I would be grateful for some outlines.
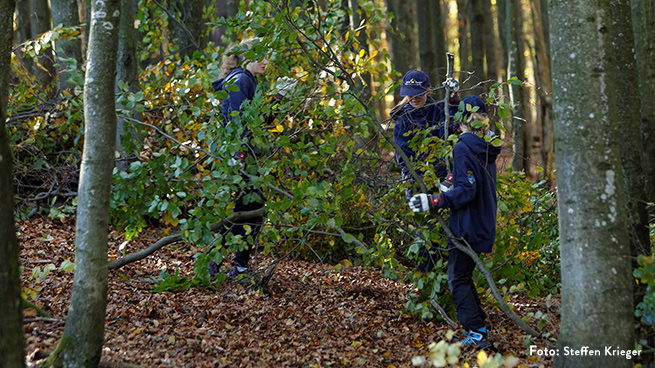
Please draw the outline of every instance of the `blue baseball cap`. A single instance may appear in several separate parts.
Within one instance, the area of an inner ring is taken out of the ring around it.
[[[462,99],[461,102],[463,105],[464,111],[463,109],[463,114],[465,117],[471,114],[466,109],[466,105],[470,105],[473,107],[480,107],[478,108],[477,113],[487,114],[487,107],[485,102],[481,97],[477,96],[467,96]]]
[[[417,96],[421,96],[425,94],[431,86],[429,76],[425,73],[419,70],[410,70],[404,75],[402,80],[400,92],[400,96],[403,97],[409,96],[412,97]]]

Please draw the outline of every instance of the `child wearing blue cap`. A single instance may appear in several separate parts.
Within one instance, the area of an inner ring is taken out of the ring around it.
[[[455,238],[462,239],[477,253],[490,253],[495,240],[497,203],[496,188],[496,159],[502,150],[489,143],[485,136],[489,134],[484,100],[476,96],[463,98],[463,103],[479,108],[475,112],[465,111],[461,128],[463,132],[453,150],[454,165],[453,170],[453,185],[448,191],[434,194],[422,193],[414,195],[410,200],[409,205],[414,212],[425,212],[435,208],[450,208],[450,217],[449,226]],[[472,258],[455,247],[449,238],[448,273],[448,281],[455,302],[458,319],[467,332],[461,344],[485,348],[491,345],[487,338],[487,329],[484,323],[486,315],[482,308],[472,277],[475,264]]]
[[[446,139],[448,135],[455,133],[458,129],[458,125],[450,124],[446,135],[444,120],[445,122],[444,103],[438,102],[429,95],[431,84],[427,74],[419,70],[410,70],[404,76],[401,83],[400,94],[404,98],[402,102],[392,109],[391,118],[396,120],[394,128],[394,139],[396,143],[410,160],[410,162],[405,162],[400,153],[396,154],[397,161],[401,168],[403,179],[409,181],[411,185],[406,194],[408,199],[412,197],[414,180],[410,177],[408,167],[417,162],[424,162],[429,154],[420,154],[410,147],[410,143],[417,134],[424,134],[428,130],[427,137],[437,137],[442,140]],[[419,254],[418,270],[422,272],[430,272],[436,263],[433,255],[424,244],[420,247]],[[433,163],[435,175],[443,182],[447,182],[448,171],[444,158],[438,158]],[[451,120],[457,111],[459,100],[456,94],[450,101],[450,114]],[[418,169],[418,174],[422,176],[422,172]]]

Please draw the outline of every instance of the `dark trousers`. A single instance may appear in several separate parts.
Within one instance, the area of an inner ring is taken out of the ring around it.
[[[234,212],[251,211],[264,207],[265,203],[265,198],[260,188],[252,188],[249,184],[239,191],[235,203]],[[227,224],[221,232],[224,238],[229,233],[236,235],[241,235],[244,240],[247,240],[246,230],[243,225],[249,225],[251,229],[250,237],[255,241],[263,226],[265,216],[259,216],[238,222]],[[247,267],[250,259],[253,244],[247,243],[246,248],[236,252],[232,263],[236,266]],[[249,202],[246,204],[246,197],[248,197]]]
[[[484,319],[485,313],[481,307],[481,303],[476,290],[472,277],[475,264],[472,258],[463,252],[455,248],[449,249],[448,268],[448,281],[455,303],[458,320],[463,327],[468,330],[475,330],[484,327]]]

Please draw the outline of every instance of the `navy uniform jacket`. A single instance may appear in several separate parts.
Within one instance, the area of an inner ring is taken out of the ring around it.
[[[394,139],[395,141],[412,162],[419,162],[425,159],[423,155],[417,158],[417,154],[409,147],[409,143],[418,132],[434,127],[429,136],[444,139],[445,115],[443,108],[443,103],[438,103],[429,95],[424,106],[420,108],[414,108],[409,103],[404,105],[399,111],[393,112],[391,117],[396,120],[394,128]],[[445,178],[447,174],[444,160],[438,160],[435,165],[437,177]],[[400,154],[396,154],[397,160],[402,169],[404,177],[408,175],[407,164],[402,158]],[[450,112],[451,122],[453,117],[458,110],[458,106],[459,100],[450,104]],[[450,135],[455,133],[460,125],[450,123],[449,128]]]
[[[241,68],[237,68],[229,72],[224,78],[213,82],[212,85],[215,91],[223,90],[232,83],[238,87],[238,91],[228,91],[228,98],[223,100],[222,105],[222,114],[226,123],[232,121],[231,113],[234,111],[241,113],[242,109],[241,105],[245,101],[254,99],[257,86],[257,79],[249,70]],[[275,117],[275,113],[266,117],[265,125],[270,125]],[[278,93],[273,97],[278,101],[282,98]],[[245,130],[241,137],[247,136],[249,131]]]
[[[449,227],[456,238],[464,238],[476,252],[490,253],[495,240],[496,230],[497,196],[496,191],[496,158],[502,150],[488,143],[482,138],[472,133],[465,133],[460,136],[453,152],[454,160],[453,170],[454,186],[449,192],[442,193],[442,199],[445,207],[451,208]]]

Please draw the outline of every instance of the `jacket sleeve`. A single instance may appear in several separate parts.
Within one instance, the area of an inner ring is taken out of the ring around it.
[[[235,88],[229,86],[233,85],[236,86],[239,90],[228,91],[227,105],[228,105],[227,117],[231,122],[233,118],[232,113],[237,110],[240,116],[242,112],[242,103],[253,98],[256,86],[251,84],[247,76],[242,73],[236,75],[233,81],[228,81],[224,83],[226,86],[226,90]]]
[[[476,176],[476,163],[470,152],[459,143],[454,149],[454,168],[453,172],[454,180],[454,186],[450,191],[441,194],[445,206],[449,208],[459,209],[465,206],[475,198],[478,183]]]
[[[397,121],[394,127],[394,140],[396,143],[407,156],[410,160],[414,158],[415,154],[409,147],[409,142],[412,138],[414,134],[407,134],[409,131],[409,125],[404,117],[400,117]],[[396,156],[398,164],[402,167],[403,171],[407,169],[407,164],[398,152]]]

